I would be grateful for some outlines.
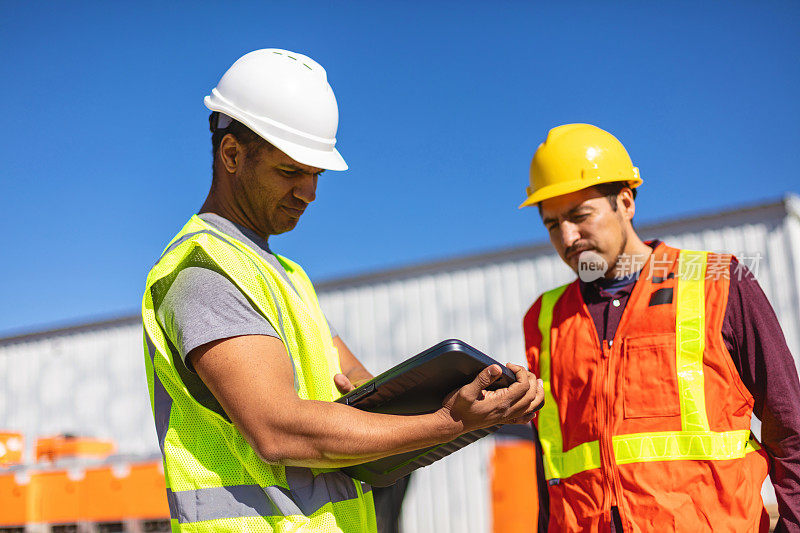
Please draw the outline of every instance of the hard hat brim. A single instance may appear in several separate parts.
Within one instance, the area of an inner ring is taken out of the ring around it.
[[[349,168],[346,162],[335,147],[330,151],[319,151],[280,139],[275,138],[256,132],[263,138],[297,162],[314,167],[336,171],[343,171]]]
[[[593,179],[582,179],[553,184],[542,188],[531,195],[518,207],[520,208],[535,205],[545,200],[559,196],[579,191],[599,184],[617,182],[626,182],[630,188],[636,188],[642,183],[642,179],[638,178],[627,180],[622,180],[617,177],[606,178],[598,177]]]
[[[276,127],[276,123],[262,117],[263,120],[256,122],[247,118],[234,106],[221,97],[215,89],[211,95],[205,97],[204,104],[209,110],[222,113],[235,119],[249,128],[255,133],[299,163],[328,170],[341,171],[348,169],[348,165],[335,147],[335,139],[325,139],[325,140],[305,138],[295,132],[290,132],[288,128]],[[297,143],[282,137],[296,138],[301,141],[310,143],[317,148]]]

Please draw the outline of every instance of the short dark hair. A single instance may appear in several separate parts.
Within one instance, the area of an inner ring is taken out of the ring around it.
[[[212,134],[211,138],[212,148],[213,165],[216,164],[219,149],[221,142],[225,135],[231,134],[245,147],[246,153],[249,156],[262,146],[273,146],[238,120],[232,119],[229,125],[224,128],[218,128],[219,112],[212,112],[209,117],[209,127]]]
[[[636,199],[637,192],[636,188],[631,188],[627,182],[622,181],[620,182],[614,182],[604,183],[593,186],[599,193],[606,197],[610,204],[611,204],[612,210],[617,211],[617,206],[616,199],[620,193],[625,188],[630,188],[634,200]]]
[[[616,199],[622,190],[627,187],[631,189],[633,199],[635,200],[637,195],[637,188],[630,188],[628,182],[621,181],[619,182],[614,182],[604,183],[592,186],[597,191],[602,195],[606,197],[610,204],[613,211],[617,211],[617,206]],[[542,213],[541,202],[537,202],[537,206],[540,216]]]

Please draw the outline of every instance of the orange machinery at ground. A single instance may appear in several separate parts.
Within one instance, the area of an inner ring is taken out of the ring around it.
[[[22,434],[18,433],[0,432],[0,468],[6,465],[13,464],[17,464],[22,462],[22,454],[24,446]]]
[[[533,441],[517,438],[497,438],[491,457],[490,485],[492,506],[492,519],[491,532],[496,533],[531,533],[535,531],[538,518],[539,506],[536,477],[536,453]]]
[[[127,460],[112,457],[114,443],[93,439],[60,436],[38,440],[36,447],[37,462],[33,464],[14,464],[0,456],[0,532],[46,531],[57,532],[87,531],[110,532],[132,531],[143,532],[169,531],[170,526],[163,471],[160,459],[142,460]],[[8,438],[23,438],[18,434],[0,433],[0,445]]]
[[[101,532],[154,532],[170,530],[169,512],[166,500],[163,470],[160,458],[144,461],[114,459],[114,443],[97,439],[60,436],[38,439],[35,448],[36,464],[22,465],[22,435],[15,433],[0,433],[0,451],[12,449],[12,453],[0,454],[0,533],[22,533],[26,531],[61,533],[92,531]],[[491,460],[492,531],[499,533],[528,533],[534,530],[538,508],[535,479],[534,448],[530,440],[498,439]]]
[[[123,460],[112,456],[114,444],[103,440],[60,436],[37,440],[34,464],[22,465],[22,434],[0,432],[0,533],[41,533],[126,532],[137,533],[170,531],[170,524],[161,457],[148,460]],[[531,440],[523,438],[497,438],[490,460],[490,477],[492,520],[491,531],[495,533],[531,533],[536,530],[538,507],[535,468],[535,447]],[[777,521],[777,505],[770,508],[772,529]]]

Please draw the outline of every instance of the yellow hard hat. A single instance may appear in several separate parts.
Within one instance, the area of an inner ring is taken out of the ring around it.
[[[624,146],[611,134],[595,126],[587,124],[567,124],[550,129],[544,143],[539,146],[533,157],[530,168],[530,186],[526,188],[528,197],[519,208],[536,204],[544,200],[604,183],[624,181],[632,188],[638,187],[642,182],[638,168],[634,166]]]

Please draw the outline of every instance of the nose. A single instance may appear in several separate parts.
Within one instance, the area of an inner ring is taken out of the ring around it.
[[[293,189],[293,196],[307,204],[314,202],[318,176],[313,174],[305,174],[297,183]]]
[[[565,249],[571,246],[580,239],[580,232],[577,225],[572,223],[568,221],[564,221],[560,224],[560,228],[561,238],[562,244]]]

